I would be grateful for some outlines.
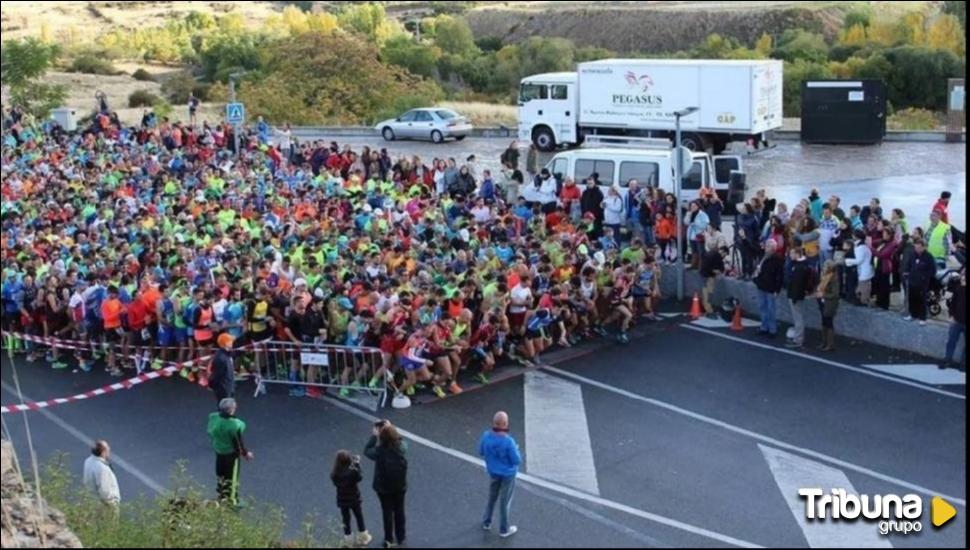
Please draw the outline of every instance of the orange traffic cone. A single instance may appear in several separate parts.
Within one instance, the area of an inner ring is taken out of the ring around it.
[[[691,319],[696,320],[701,317],[701,307],[699,298],[697,293],[695,292],[692,300],[692,304],[690,310],[689,315]]]
[[[737,304],[734,313],[731,325],[731,330],[736,331],[743,331],[742,319],[742,315],[741,308],[740,304]]]

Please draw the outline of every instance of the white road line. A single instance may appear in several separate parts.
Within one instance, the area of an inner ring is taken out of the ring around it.
[[[543,370],[635,400],[650,404],[747,437],[836,465],[841,468],[853,471],[928,495],[934,496],[938,495],[951,502],[966,507],[965,499],[946,494],[885,474],[806,448],[784,442],[769,436],[756,432],[655,399],[646,397],[588,378],[554,367],[543,366]]]
[[[617,511],[623,512],[636,517],[661,524],[737,547],[752,548],[764,548],[757,544],[682,522],[663,516],[641,510],[596,496],[527,474],[519,472],[517,479],[542,488]],[[398,433],[416,443],[474,465],[484,468],[484,462],[479,458],[440,444],[398,427]],[[378,418],[347,403],[332,398],[329,402],[338,408],[370,422],[376,422]]]
[[[581,386],[573,382],[539,372],[531,371],[525,373],[524,388],[524,412],[526,444],[526,469],[531,474],[599,496],[597,477]]]
[[[130,474],[150,489],[156,493],[162,494],[166,491],[163,486],[155,481],[142,471],[123,459],[120,455],[113,451],[111,452],[111,462]],[[45,417],[83,444],[85,448],[89,448],[96,439],[85,434],[56,415],[40,408],[37,412]],[[16,390],[4,382],[0,382],[0,386],[12,396],[17,396]],[[21,394],[26,401],[35,401],[26,395]]]
[[[681,327],[691,330],[734,341],[748,345],[778,352],[839,368],[913,387],[926,391],[966,401],[966,396],[961,394],[933,387],[888,375],[871,370],[817,357],[800,352],[751,341],[738,337],[685,324]]]
[[[885,537],[880,535],[875,524],[861,520],[834,522],[831,517],[825,520],[809,520],[806,515],[806,502],[797,492],[803,488],[820,488],[826,495],[832,489],[844,489],[847,493],[855,494],[855,490],[843,471],[781,450],[759,444],[760,449],[766,460],[777,485],[811,548],[892,548],[891,542]]]
[[[966,385],[966,373],[953,368],[941,369],[935,364],[864,364],[865,367],[889,374],[910,379],[927,384],[938,385]]]

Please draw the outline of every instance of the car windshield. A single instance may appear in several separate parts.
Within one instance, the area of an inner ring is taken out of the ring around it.
[[[438,117],[444,120],[448,120],[459,117],[458,113],[451,110],[436,110],[435,112]]]

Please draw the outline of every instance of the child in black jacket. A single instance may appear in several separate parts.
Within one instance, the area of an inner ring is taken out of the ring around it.
[[[346,547],[365,546],[371,542],[372,538],[365,527],[361,505],[361,497],[358,485],[362,478],[359,456],[352,456],[348,450],[340,450],[336,455],[331,477],[337,492],[337,505],[341,512],[344,530]],[[351,522],[351,512],[355,516],[359,533],[356,538],[352,535]]]

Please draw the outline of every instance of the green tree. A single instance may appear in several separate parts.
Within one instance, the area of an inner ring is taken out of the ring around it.
[[[574,69],[575,61],[575,47],[571,40],[560,38],[530,37],[520,45],[520,58],[522,73],[520,77],[538,73],[568,71]],[[516,88],[518,84],[518,78],[515,83]]]
[[[773,56],[788,61],[793,61],[798,59],[820,63],[826,61],[829,51],[829,47],[823,35],[806,31],[802,29],[790,29],[783,32],[778,41]]]
[[[616,53],[611,50],[605,48],[590,46],[576,48],[574,56],[576,64],[589,61],[594,61],[602,59],[606,59],[616,57]]]
[[[434,39],[436,44],[444,52],[464,57],[470,57],[477,53],[478,49],[475,43],[473,34],[467,22],[462,18],[446,15],[442,15],[435,18],[434,30]]]
[[[943,14],[934,19],[928,29],[926,38],[928,46],[932,48],[949,50],[959,57],[965,56],[966,39],[962,25],[956,16],[948,14]]]
[[[855,78],[873,79],[877,80],[888,81],[890,73],[893,71],[893,66],[882,53],[877,53],[868,57],[861,66],[858,67],[855,74]]]
[[[387,18],[384,6],[380,3],[365,2],[367,3],[351,3],[343,7],[337,15],[337,20],[341,28],[364,35],[379,46],[396,35],[405,32],[400,24]]]
[[[4,40],[0,52],[0,82],[9,87],[11,104],[21,106],[36,116],[45,117],[51,109],[62,104],[66,96],[65,86],[52,85],[39,82],[39,78],[43,76],[55,61],[60,51],[58,46],[45,43],[33,37],[21,40]]]
[[[765,32],[758,39],[755,44],[755,49],[762,57],[768,57],[772,53],[773,47],[773,41],[772,37],[769,33]]]
[[[387,41],[381,49],[381,58],[385,62],[405,68],[413,74],[431,78],[435,76],[437,64],[442,54],[441,50],[437,47],[418,42],[407,36],[398,36]]]
[[[868,6],[863,9],[855,9],[846,14],[843,20],[843,29],[849,29],[857,25],[867,28],[871,24],[872,10]]]
[[[247,33],[233,35],[227,34],[217,34],[205,41],[204,48],[200,54],[200,61],[206,78],[210,81],[226,81],[230,72],[258,70],[262,65],[262,47],[266,44],[259,36]]]
[[[740,48],[740,44],[737,40],[715,33],[707,36],[701,44],[691,50],[691,56],[696,58],[709,59],[730,59],[734,51]]]
[[[496,36],[484,36],[486,37],[479,38],[475,40],[475,45],[482,51],[487,53],[490,52],[496,52],[502,48],[504,44],[501,38]]]
[[[826,64],[797,58],[794,62],[785,62],[783,78],[783,93],[784,117],[795,117],[800,116],[801,108],[801,92],[803,82],[810,80],[818,80],[831,79],[834,75]]]
[[[864,44],[868,41],[866,27],[861,24],[856,24],[845,29],[840,33],[839,42],[840,45],[851,46],[860,46]]]
[[[941,110],[946,109],[947,79],[964,76],[965,62],[950,51],[917,46],[901,46],[884,51],[885,57],[892,69],[887,75],[888,94],[889,100],[898,109],[913,107]]]
[[[961,26],[965,28],[966,10],[966,1],[962,0],[952,1],[948,0],[943,2],[943,12],[947,14],[954,15],[958,20]]]

